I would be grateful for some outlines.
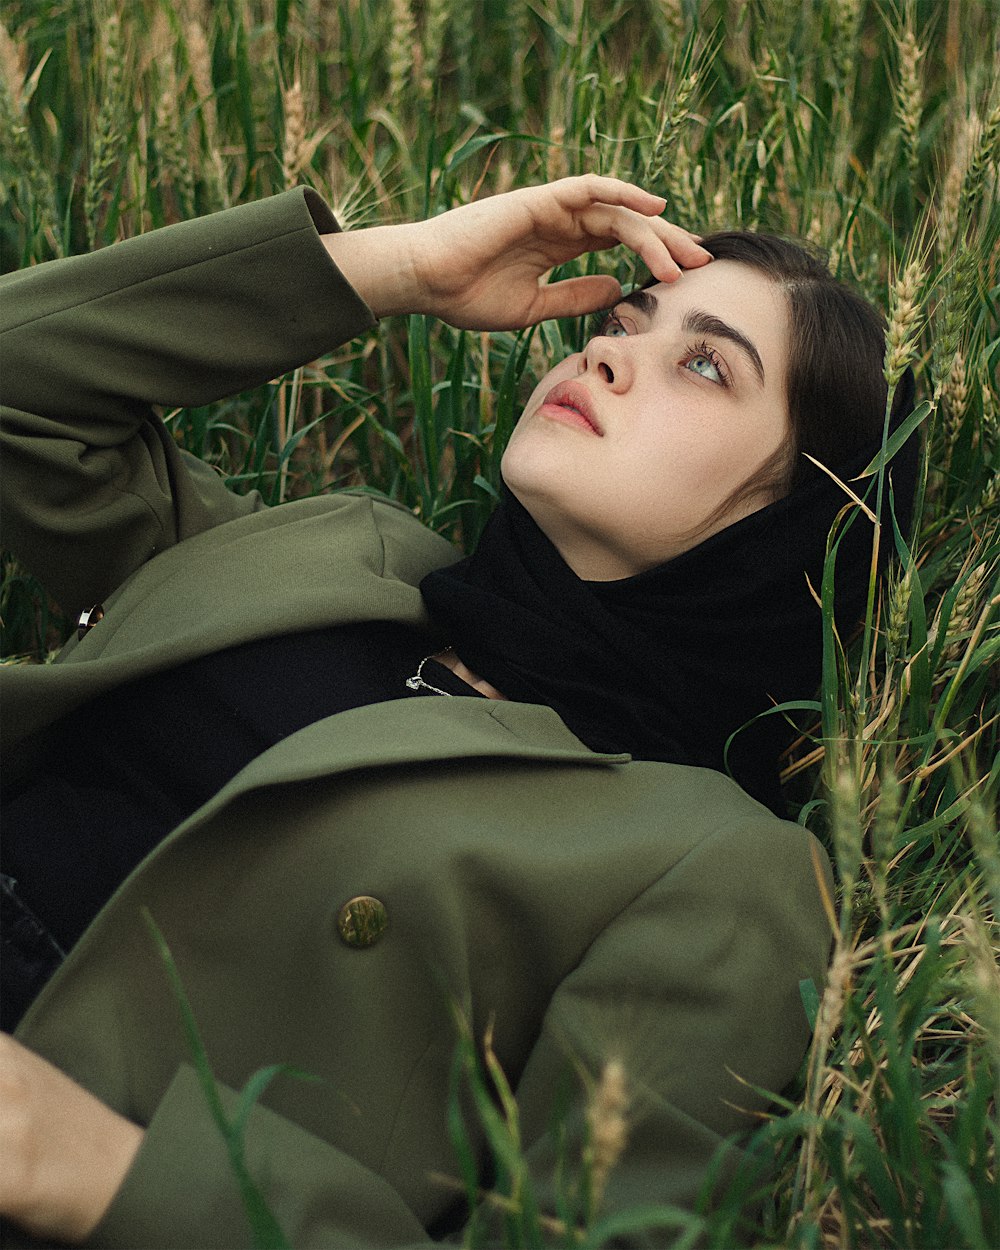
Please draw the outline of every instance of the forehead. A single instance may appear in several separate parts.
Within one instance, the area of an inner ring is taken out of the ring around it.
[[[742,263],[723,259],[695,268],[681,271],[680,277],[671,283],[657,282],[645,288],[659,300],[690,301],[712,299],[734,316],[742,313],[752,317],[754,308],[761,305],[773,305],[776,312],[784,312],[786,299],[781,287],[760,271]]]
[[[790,331],[787,299],[782,289],[762,273],[746,265],[728,260],[716,260],[703,267],[683,271],[678,279],[670,284],[658,282],[645,289],[658,301],[652,329],[670,329],[680,324],[686,314],[693,310],[708,313],[723,320],[753,342],[764,364],[769,377],[783,377],[786,369]]]

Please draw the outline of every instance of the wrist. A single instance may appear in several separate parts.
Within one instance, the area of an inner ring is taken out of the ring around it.
[[[4,1165],[0,1170],[0,1213],[10,1217],[36,1237],[74,1243],[84,1241],[104,1217],[127,1174],[144,1139],[144,1132],[46,1060],[9,1037],[0,1033],[0,1155]]]
[[[350,232],[324,234],[320,236],[326,250],[344,277],[377,318],[431,311],[426,305],[426,292],[422,287],[414,260],[416,248],[414,239],[415,227],[410,224],[373,227]]]
[[[145,1136],[144,1130],[125,1118],[109,1111],[104,1132],[94,1142],[94,1162],[87,1176],[76,1175],[84,1181],[75,1209],[76,1223],[73,1240],[82,1242],[88,1238],[107,1213],[134,1162]]]
[[[47,1239],[53,1237],[72,1245],[85,1242],[106,1215],[134,1161],[144,1138],[144,1130],[105,1108],[109,1115],[95,1117],[73,1157],[47,1161],[24,1196],[21,1205],[10,1213],[32,1235]]]

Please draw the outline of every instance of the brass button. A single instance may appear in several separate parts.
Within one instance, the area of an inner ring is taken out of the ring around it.
[[[81,612],[77,622],[77,632],[78,640],[82,640],[86,633],[102,620],[105,615],[103,605],[95,604],[94,606]]]
[[[337,924],[341,939],[348,945],[359,949],[371,946],[380,939],[388,925],[388,915],[385,905],[379,900],[370,896],[356,896],[344,904],[338,913]]]

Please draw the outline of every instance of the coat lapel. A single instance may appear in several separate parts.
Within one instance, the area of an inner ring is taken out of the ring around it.
[[[0,745],[6,752],[103,691],[132,680],[255,639],[368,620],[392,620],[432,632],[418,583],[426,573],[457,558],[460,553],[402,509],[362,496],[344,494],[300,500],[233,520],[184,541],[147,562],[104,603],[105,616],[82,640],[72,639],[53,665],[17,665],[0,668],[4,713],[0,728]],[[30,745],[18,767],[31,767]]]
[[[575,737],[553,710],[545,706],[475,698],[423,696],[380,703],[347,710],[304,727],[257,757],[163,841],[135,871],[141,871],[175,848],[242,795],[265,788],[318,780],[359,772],[460,760],[530,760],[571,767],[604,767],[629,763],[631,755],[593,752]]]
[[[424,696],[374,704],[345,711],[306,726],[254,759],[178,831],[206,819],[241,794],[264,787],[326,778],[346,773],[459,759],[519,759],[563,763],[572,766],[603,766],[628,763],[630,755],[594,752],[579,741],[550,707],[476,698]]]
[[[216,816],[226,821],[225,809],[243,795],[267,788],[352,775],[373,770],[440,764],[445,761],[484,761],[501,759],[531,761],[569,768],[614,766],[630,762],[630,755],[593,752],[581,743],[550,707],[477,698],[418,696],[360,707],[333,715],[295,732],[253,760],[210,800],[171,833],[141,862],[118,888],[32,1007],[26,1022],[35,1020],[44,1004],[83,968],[86,973],[94,943],[107,942],[110,925],[156,893],[158,879],[184,859],[187,843],[214,832]]]

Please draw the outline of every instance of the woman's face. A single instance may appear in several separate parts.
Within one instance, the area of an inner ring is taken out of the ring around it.
[[[578,575],[589,581],[628,577],[671,558],[769,501],[751,497],[705,530],[703,524],[723,502],[763,466],[789,436],[785,386],[790,329],[784,293],[755,269],[722,259],[625,297],[581,353],[573,354],[549,372],[532,393],[502,459],[502,473],[507,484]]]

